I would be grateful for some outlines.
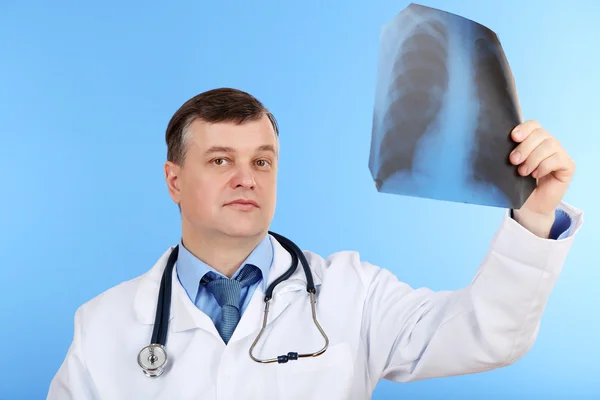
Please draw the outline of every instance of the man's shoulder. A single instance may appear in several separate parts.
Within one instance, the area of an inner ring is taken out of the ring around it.
[[[154,286],[158,286],[160,282],[160,274],[169,255],[173,247],[170,247],[161,255],[151,268],[141,274],[117,284],[109,288],[87,301],[78,308],[78,314],[82,316],[95,316],[100,317],[107,316],[109,317],[122,315],[130,318],[134,313],[135,298],[142,284],[146,288],[150,288]]]
[[[340,276],[346,280],[351,279],[357,279],[367,285],[375,279],[378,274],[387,272],[385,269],[362,258],[360,252],[355,250],[340,250],[329,253],[325,256],[309,250],[302,250],[311,268],[311,271],[315,274],[322,280],[326,278],[331,277],[337,280]]]
[[[86,326],[97,323],[102,324],[124,318],[131,318],[134,313],[134,300],[140,284],[149,271],[145,273],[117,284],[107,289],[79,306],[76,312],[76,317],[79,323]]]

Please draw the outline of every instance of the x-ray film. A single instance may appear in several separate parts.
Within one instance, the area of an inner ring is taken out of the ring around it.
[[[507,60],[496,34],[484,26],[454,14],[415,4],[411,4],[382,29],[369,165],[377,190],[386,193],[497,207],[520,208],[537,185],[534,178],[519,176],[516,167],[509,162],[509,153],[518,145],[510,137],[511,130],[522,121],[514,80]]]

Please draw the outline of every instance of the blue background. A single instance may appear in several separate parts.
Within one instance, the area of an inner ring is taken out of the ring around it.
[[[390,269],[410,285],[453,290],[469,283],[501,219],[503,209],[376,193],[370,175],[368,161],[380,28],[410,3],[395,1],[312,1],[191,2],[178,4],[106,1],[97,6],[75,2],[3,2],[0,6],[0,170],[3,189],[0,203],[2,274],[0,281],[0,342],[2,346],[1,399],[42,399],[67,350],[72,337],[73,314],[78,306],[108,288],[146,272],[165,249],[179,240],[179,212],[168,196],[161,169],[165,158],[164,129],[173,112],[188,98],[211,87],[232,86],[252,92],[275,112],[281,127],[282,152],[278,206],[272,229],[323,255],[346,249],[358,250],[366,260]],[[560,279],[550,299],[536,346],[514,366],[482,374],[402,384],[381,382],[373,398],[480,398],[484,393],[493,398],[589,398],[600,393],[600,357],[597,289],[600,276],[598,249],[598,99],[600,84],[597,72],[600,5],[587,0],[569,6],[563,1],[511,1],[485,2],[457,0],[421,2],[480,22],[498,33],[514,73],[525,119],[537,119],[562,142],[577,163],[578,171],[565,201],[586,210],[586,224],[574,244]]]

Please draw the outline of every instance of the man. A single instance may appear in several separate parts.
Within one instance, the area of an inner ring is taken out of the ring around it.
[[[73,342],[49,389],[48,399],[287,399],[368,399],[380,378],[400,382],[485,371],[513,364],[531,348],[536,337],[542,313],[582,219],[582,212],[561,202],[576,167],[561,145],[535,121],[524,122],[511,133],[518,144],[510,159],[522,175],[531,174],[539,180],[537,188],[521,209],[507,212],[473,281],[461,290],[440,292],[411,288],[386,270],[363,261],[356,252],[338,252],[326,258],[305,250],[317,291],[317,318],[329,340],[329,347],[322,355],[281,363],[257,363],[248,352],[261,328],[266,288],[289,268],[292,257],[268,231],[275,209],[279,150],[277,122],[267,109],[251,95],[234,89],[218,89],[203,93],[188,101],[174,114],[167,129],[168,160],[164,168],[169,194],[181,210],[182,232],[177,262],[173,274],[171,313],[166,349],[169,361],[162,376],[153,379],[144,375],[137,362],[138,352],[150,342],[162,274],[172,249],[168,248],[148,273],[110,289],[77,309]],[[325,342],[314,322],[302,267],[273,291],[266,328],[251,355],[263,360],[291,352],[308,353],[320,350]]]

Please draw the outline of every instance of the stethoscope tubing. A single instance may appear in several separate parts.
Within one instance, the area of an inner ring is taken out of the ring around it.
[[[269,231],[270,235],[274,237],[288,252],[292,259],[290,268],[283,274],[270,284],[265,293],[265,311],[262,328],[249,350],[251,358],[260,363],[286,363],[290,360],[307,357],[315,357],[324,353],[328,347],[329,339],[316,319],[316,291],[313,278],[309,264],[303,252],[294,242],[279,234]],[[286,280],[294,274],[300,261],[303,268],[307,283],[306,289],[310,296],[313,321],[325,340],[325,345],[315,353],[300,354],[292,352],[269,359],[263,360],[256,358],[252,353],[266,326],[270,301],[278,284]],[[152,335],[150,344],[140,351],[138,355],[138,363],[146,375],[153,378],[161,376],[168,361],[167,353],[165,348],[166,344],[170,315],[172,288],[172,281],[173,269],[177,260],[179,249],[179,244],[173,248],[168,258],[165,269],[162,274]],[[151,365],[145,365],[147,360]]]

